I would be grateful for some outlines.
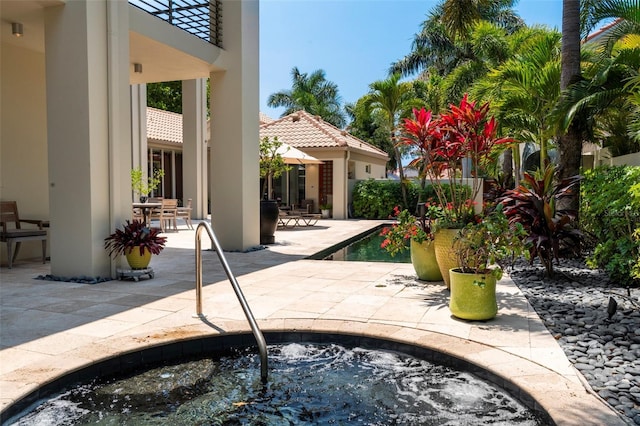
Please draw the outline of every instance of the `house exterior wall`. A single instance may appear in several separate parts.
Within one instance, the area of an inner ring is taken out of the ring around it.
[[[27,35],[18,41],[4,31],[8,26],[3,23],[0,75],[0,198],[17,200],[22,217],[50,219],[51,274],[62,276],[114,276],[116,267],[125,259],[110,260],[104,248],[104,238],[131,216],[131,184],[132,150],[136,151],[136,162],[145,162],[143,144],[132,145],[131,111],[133,94],[137,113],[144,96],[129,85],[148,82],[207,77],[228,65],[231,78],[218,88],[240,105],[240,114],[218,122],[218,128],[229,126],[233,135],[240,129],[242,149],[225,158],[228,163],[245,165],[236,190],[244,200],[251,199],[258,207],[257,182],[258,26],[258,1],[225,1],[225,51],[209,44],[135,8],[125,1],[99,0],[82,0],[54,2],[21,0],[37,12],[25,30],[36,27],[44,36],[35,50],[20,47],[21,40],[32,41]],[[224,223],[235,234],[241,234],[245,242],[258,239],[258,212],[247,203],[231,213],[243,217],[241,224]],[[155,61],[156,67],[145,64],[145,74],[133,74],[134,48],[148,61]],[[39,250],[25,243],[18,259],[23,259]],[[167,56],[153,52],[171,53],[176,59],[167,67]],[[224,141],[235,147],[236,136]],[[223,60],[222,56],[237,58],[237,62]],[[4,244],[0,244],[0,250],[6,254]],[[257,158],[252,162],[245,153]],[[214,183],[225,186],[227,180]],[[236,14],[238,8],[248,13]]]
[[[45,57],[43,53],[3,43],[0,49],[0,103],[0,196],[1,200],[13,200],[17,201],[20,217],[27,219],[49,219],[48,167],[47,160],[47,130],[45,68]],[[41,256],[41,246],[38,241],[22,243],[19,259]],[[0,244],[0,259],[6,262],[6,244]]]
[[[305,193],[306,199],[310,199],[314,200],[314,213],[319,211],[319,189],[318,185],[319,179],[319,166],[314,164],[309,164],[305,166]]]
[[[365,180],[371,178],[384,178],[386,173],[385,167],[386,161],[373,156],[347,151],[340,149],[333,150],[326,148],[303,148],[304,152],[322,161],[333,161],[333,194],[330,201],[332,205],[332,217],[336,219],[348,219],[348,204],[350,203],[352,183],[358,180]],[[317,187],[312,187],[318,183],[318,172],[307,165],[307,175],[306,198],[314,200],[314,205],[319,207],[319,191]],[[349,176],[350,170],[356,172],[354,177]],[[366,166],[370,166],[371,173],[366,172]]]
[[[364,180],[372,178],[375,179],[382,179],[386,178],[386,160],[375,158],[377,157],[369,156],[359,153],[351,153],[350,158],[355,164],[355,176],[351,176],[350,179]]]
[[[616,157],[611,158],[611,165],[619,166],[620,165],[636,166],[640,166],[640,152],[634,153]]]

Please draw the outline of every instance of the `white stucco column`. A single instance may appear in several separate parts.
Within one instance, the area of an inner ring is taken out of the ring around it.
[[[332,217],[335,219],[347,219],[346,195],[348,169],[347,162],[345,157],[346,153],[341,153],[343,154],[342,158],[337,158],[333,160],[333,189],[332,212]]]
[[[48,155],[49,169],[51,268],[52,274],[69,277],[81,275],[98,276],[110,276],[114,268],[104,248],[104,239],[130,215],[130,194],[131,136],[128,61],[128,3],[108,0],[78,0],[45,9]]]
[[[147,173],[148,155],[147,130],[147,95],[146,84],[135,84],[130,86],[131,106],[131,135],[132,141],[131,145],[132,161],[131,169],[140,167],[146,177]],[[138,194],[133,194],[133,198],[138,197]]]
[[[206,219],[208,214],[207,207],[208,196],[207,191],[207,160],[206,127],[207,110],[206,105],[206,79],[197,79],[182,81],[183,157],[183,203],[190,198],[192,199],[192,219]]]
[[[258,67],[259,37],[259,12],[258,1],[252,0],[243,1],[225,0],[223,4],[224,18],[223,50],[219,64],[224,71],[211,73],[211,191],[212,225],[223,247],[228,250],[244,250],[259,244],[259,91]]]

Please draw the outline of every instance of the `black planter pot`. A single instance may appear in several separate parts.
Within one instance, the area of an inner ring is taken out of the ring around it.
[[[261,200],[260,205],[260,244],[275,244],[275,238],[274,234],[277,227],[279,214],[278,203],[274,200]]]

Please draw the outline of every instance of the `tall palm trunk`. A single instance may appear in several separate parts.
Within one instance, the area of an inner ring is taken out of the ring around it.
[[[566,90],[569,85],[579,80],[581,75],[580,66],[580,0],[563,0],[562,39],[562,50],[561,91]],[[579,174],[581,162],[582,146],[582,138],[580,130],[581,117],[576,117],[566,133],[560,137],[559,146],[559,178],[565,178]],[[580,190],[576,190],[575,195],[568,200],[569,207],[577,211],[579,203],[578,195]]]
[[[391,139],[393,144],[398,170],[399,175],[401,192],[403,201],[405,208],[411,208],[408,204],[407,185],[404,174],[404,169],[402,163],[402,155],[399,148],[398,143],[397,145],[396,128],[395,123],[392,123],[393,127],[391,133]]]

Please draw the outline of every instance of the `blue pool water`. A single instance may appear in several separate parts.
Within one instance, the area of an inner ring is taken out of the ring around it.
[[[411,263],[409,249],[392,257],[381,245],[385,237],[381,236],[384,227],[380,227],[373,230],[325,250],[311,257],[312,259],[316,259],[340,261],[361,261],[380,262]]]

